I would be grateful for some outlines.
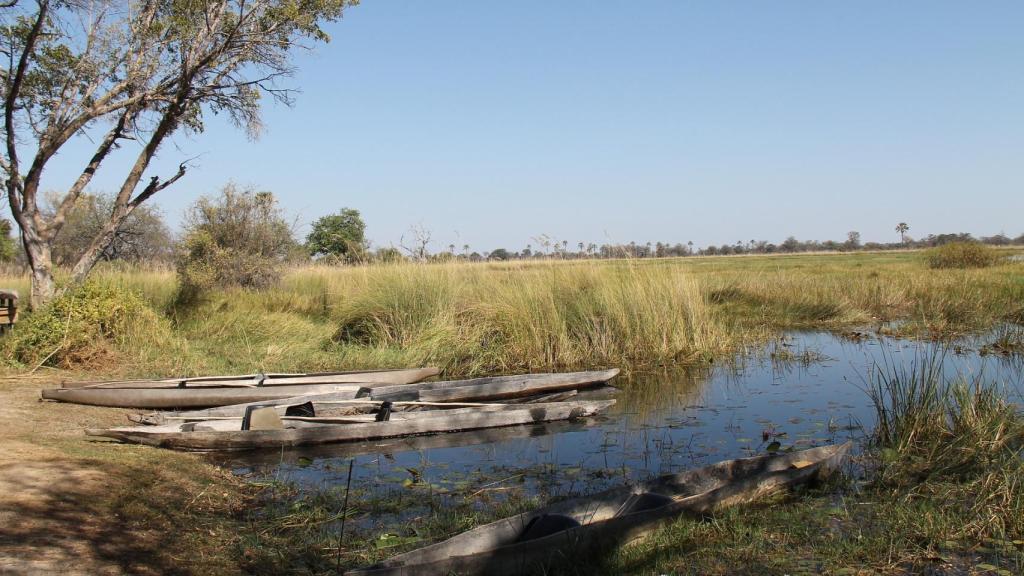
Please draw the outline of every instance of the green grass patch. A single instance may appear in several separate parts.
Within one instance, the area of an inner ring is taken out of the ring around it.
[[[43,365],[65,368],[87,369],[122,361],[122,351],[145,339],[148,349],[171,346],[174,342],[169,320],[154,311],[138,292],[99,280],[92,280],[73,290],[63,293],[45,308],[27,316],[3,343],[9,358],[18,363],[34,366]]]
[[[976,242],[954,242],[928,249],[924,254],[926,263],[932,269],[954,268],[982,268],[994,265],[1000,258],[999,251],[989,246]]]

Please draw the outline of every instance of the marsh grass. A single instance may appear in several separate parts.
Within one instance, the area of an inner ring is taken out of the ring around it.
[[[167,318],[155,312],[141,297],[137,291],[123,288],[104,280],[91,280],[76,289],[62,294],[43,310],[27,316],[3,343],[5,351],[17,362],[35,366],[71,367],[86,368],[100,366],[121,360],[119,350],[132,341],[146,339],[153,345],[144,350],[152,350],[159,347],[169,351],[178,344]]]
[[[951,540],[965,540],[976,544],[983,539],[1016,540],[1024,536],[1024,463],[1020,455],[1024,444],[1024,419],[1018,406],[1010,402],[1011,391],[985,380],[983,376],[946,375],[942,355],[919,356],[910,364],[882,366],[873,377],[869,391],[878,418],[871,442],[878,456],[876,488],[906,505],[898,509],[914,511],[901,520],[902,528],[932,547]]]
[[[1000,258],[999,250],[977,242],[952,242],[929,249],[924,252],[925,261],[930,268],[940,269],[945,268],[981,268],[994,265]]]
[[[331,339],[342,349],[404,350],[423,363],[440,365],[450,373],[477,374],[535,369],[687,362],[726,351],[730,344],[720,331],[696,282],[682,269],[664,271],[643,267],[603,267],[591,264],[499,265],[495,266],[447,265],[440,267],[395,266],[366,269],[358,291],[334,300],[338,302],[331,316],[338,328]]]
[[[851,494],[841,486],[825,485],[790,495],[781,495],[757,505],[725,510],[709,520],[680,518],[641,543],[619,549],[598,563],[583,563],[563,572],[567,574],[696,574],[721,575],[744,574],[824,574],[847,575],[889,574],[1019,574],[1024,566],[1024,557],[1019,546],[1007,541],[989,539],[974,547],[951,542],[932,547],[918,539],[911,523],[929,510],[898,502],[878,501],[875,494]],[[941,502],[933,502],[931,508],[941,507]]]
[[[289,270],[277,286],[258,290],[216,289],[187,304],[179,299],[174,270],[105,264],[96,269],[96,281],[139,294],[160,316],[169,320],[178,343],[173,349],[141,334],[123,338],[114,346],[122,354],[107,368],[111,373],[154,374],[159,373],[192,374],[229,371],[282,370],[437,365],[452,377],[540,370],[577,369],[617,366],[628,371],[727,360],[742,349],[766,344],[781,331],[793,329],[843,330],[853,327],[881,327],[895,321],[897,335],[936,338],[975,332],[1024,319],[1024,263],[1007,262],[983,269],[927,269],[917,253],[482,263],[388,264],[343,267],[311,266]],[[1,285],[27,291],[26,277],[9,270]]]
[[[193,347],[200,369],[363,367],[438,365],[451,377],[535,370],[576,369],[617,366],[630,370],[728,359],[737,349],[764,344],[781,329],[837,329],[899,320],[900,335],[939,337],[986,329],[1020,314],[1024,293],[1020,264],[973,270],[928,271],[913,255],[856,255],[623,261],[400,264],[353,267],[306,267],[289,272],[278,287],[260,291],[219,291],[192,308],[174,311],[178,329]],[[159,285],[153,302],[168,302],[165,286]]]
[[[986,343],[979,348],[979,353],[983,355],[994,354],[1006,357],[1009,356],[1020,356],[1024,355],[1024,326],[1007,324],[999,327],[990,335],[990,341]]]

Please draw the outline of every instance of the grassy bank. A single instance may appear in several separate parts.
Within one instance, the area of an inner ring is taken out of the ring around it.
[[[910,336],[941,337],[990,328],[1003,322],[1024,321],[1024,263],[1006,263],[978,269],[929,269],[920,253],[896,253],[508,263],[309,267],[290,271],[276,288],[259,291],[228,290],[213,292],[190,306],[175,304],[176,284],[173,272],[109,268],[98,271],[97,281],[139,292],[156,311],[171,321],[171,340],[146,338],[144,331],[119,343],[120,358],[107,364],[122,372],[165,374],[266,370],[314,370],[327,368],[438,365],[450,376],[610,366],[639,369],[669,364],[706,362],[724,358],[744,346],[760,344],[780,330],[873,327]],[[24,277],[5,277],[0,285],[27,290]]]

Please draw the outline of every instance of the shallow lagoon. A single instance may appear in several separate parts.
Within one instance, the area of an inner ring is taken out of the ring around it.
[[[422,495],[423,508],[450,499],[471,499],[486,507],[512,496],[537,496],[541,499],[584,493],[723,460],[778,449],[799,448],[863,438],[873,425],[874,411],[866,390],[877,371],[908,369],[916,362],[938,355],[947,375],[977,376],[1004,384],[1014,400],[1024,388],[1024,364],[1020,356],[984,355],[977,351],[992,338],[978,337],[946,345],[873,336],[839,337],[830,333],[793,333],[759,351],[739,357],[731,365],[635,376],[632,381],[618,380],[617,404],[601,417],[581,421],[335,446],[235,455],[218,460],[239,474],[258,480],[287,481],[306,493],[346,485],[350,460],[354,460],[352,490],[360,498],[399,498],[406,502],[400,513],[384,513],[357,520],[357,527],[384,529],[417,512],[416,495]]]

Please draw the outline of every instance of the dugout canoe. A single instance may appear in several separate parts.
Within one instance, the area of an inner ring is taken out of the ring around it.
[[[283,423],[294,423],[297,427],[319,424],[376,422],[380,416],[380,402],[373,402],[364,409],[364,400],[347,401],[319,402],[310,401],[296,405],[268,405],[261,403],[251,403],[243,406],[272,410]],[[449,403],[426,406],[418,402],[395,402],[388,407],[387,420],[393,422],[487,412],[498,412],[529,409],[529,405],[513,403]],[[150,426],[161,427],[161,431],[181,431],[182,423],[196,423],[214,430],[238,430],[247,410],[240,413],[223,416],[195,415],[206,411],[182,412],[159,412],[141,416],[129,415],[129,420]],[[289,408],[303,408],[294,413]],[[354,406],[347,402],[356,402]]]
[[[290,408],[306,406],[317,415],[346,415],[374,413],[381,408],[384,401],[368,399],[352,399],[348,393],[327,393],[291,397],[274,400],[243,403],[197,410],[179,411],[168,411],[129,415],[129,419],[138,423],[150,425],[161,425],[173,420],[192,421],[230,417],[242,418],[250,407],[271,407],[280,415],[285,415]],[[407,410],[451,409],[472,406],[481,406],[485,408],[494,404],[458,402],[447,402],[443,403],[411,401],[388,401],[395,413]],[[558,402],[572,399],[578,395],[575,389],[548,394],[512,399],[508,403],[521,404]],[[587,398],[591,400],[608,398]]]
[[[341,398],[354,399],[367,390],[358,384],[303,384],[293,385],[231,387],[157,388],[59,388],[42,390],[41,395],[43,399],[80,404],[111,407],[153,409],[174,409],[201,408],[253,402],[260,402],[311,394],[331,394]]]
[[[313,460],[344,458],[368,454],[393,455],[409,452],[519,441],[591,429],[596,423],[593,419],[584,418],[540,423],[529,425],[500,427],[450,433],[389,438],[366,441],[304,446],[295,447],[285,451],[273,448],[240,452],[210,452],[207,459],[229,469],[248,468],[258,468],[261,472],[272,473],[282,465],[306,465]]]
[[[442,402],[499,400],[576,389],[584,389],[603,385],[620,373],[618,369],[596,371],[513,375],[448,381],[424,382],[405,385],[379,386],[370,386],[370,398],[376,400],[413,400]]]
[[[502,576],[543,571],[555,564],[599,557],[644,536],[681,515],[705,516],[723,508],[753,502],[765,496],[825,477],[840,467],[852,444],[848,443],[782,454],[731,460],[674,475],[668,475],[631,487],[613,489],[593,496],[573,499],[497,521],[463,533],[445,541],[393,557],[377,565],[345,572],[346,576],[438,576],[452,574]]]
[[[339,384],[356,383],[380,386],[387,385],[405,385],[423,381],[440,373],[440,369],[428,367],[423,368],[333,372],[311,373],[279,373],[158,379],[152,380],[62,382],[62,388],[106,388],[121,389],[193,387],[218,387],[237,386],[242,387],[258,385],[265,386],[311,384]]]
[[[433,434],[528,424],[592,416],[614,404],[614,400],[581,402],[562,402],[516,405],[494,405],[499,409],[487,410],[476,408],[412,412],[416,417],[377,422],[333,423],[311,419],[297,419],[286,422],[286,428],[275,430],[240,430],[240,419],[203,421],[159,426],[140,426],[85,431],[88,435],[112,438],[126,442],[184,450],[247,450],[272,447],[283,447],[369,440],[423,434]],[[239,428],[223,429],[233,425]]]

